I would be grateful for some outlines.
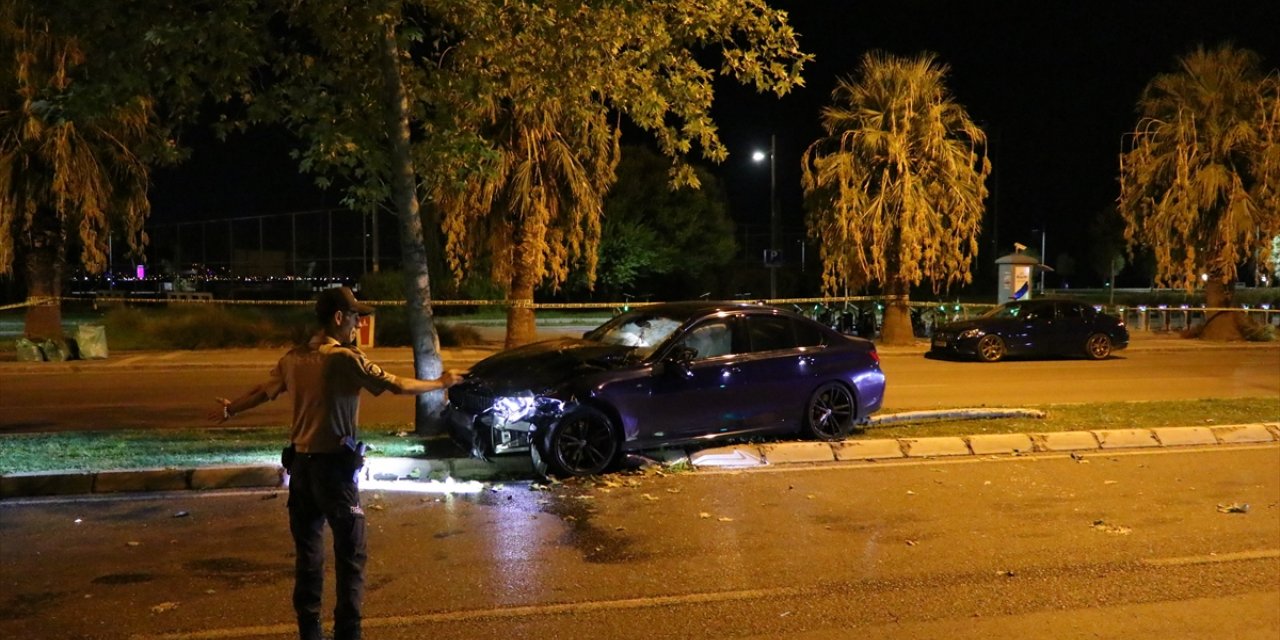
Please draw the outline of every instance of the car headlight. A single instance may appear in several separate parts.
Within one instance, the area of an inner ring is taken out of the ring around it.
[[[493,407],[493,415],[502,423],[512,423],[521,421],[533,414],[536,409],[535,397],[531,394],[519,396],[509,396],[496,398]]]
[[[983,334],[982,330],[978,328],[971,328],[963,331],[959,333],[958,338],[961,339],[967,339],[979,337]]]

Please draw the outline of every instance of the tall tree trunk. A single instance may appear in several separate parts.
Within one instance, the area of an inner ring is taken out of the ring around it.
[[[1200,329],[1198,337],[1206,340],[1229,341],[1244,340],[1240,324],[1246,320],[1242,312],[1226,311],[1207,311],[1204,325]],[[1224,309],[1230,307],[1233,301],[1234,283],[1224,283],[1220,277],[1211,276],[1205,284],[1206,308],[1211,309]]]
[[[420,379],[435,379],[442,373],[438,336],[434,327],[432,310],[430,306],[430,281],[419,202],[416,191],[416,173],[410,151],[410,135],[408,103],[400,74],[398,45],[395,34],[395,20],[389,20],[384,30],[382,73],[387,106],[386,123],[387,137],[391,144],[391,193],[399,220],[405,294],[408,320],[414,356],[415,376]],[[441,417],[445,402],[445,391],[436,391],[416,396],[415,433],[426,435],[437,435],[443,432]]]
[[[529,259],[524,248],[528,245],[522,241],[515,244],[514,267],[508,300],[510,304],[507,315],[506,348],[512,348],[533,342],[536,337],[536,321],[535,312],[532,306],[536,283],[532,275],[533,271],[527,263]]]
[[[906,282],[899,278],[894,278],[888,288],[888,294],[881,333],[881,343],[888,345],[910,345],[914,343],[914,336],[910,318],[909,295],[909,287]]]
[[[63,335],[61,310],[62,278],[64,269],[66,249],[59,217],[47,211],[50,215],[37,216],[34,229],[28,234],[29,241],[23,261],[28,291],[28,307],[25,315],[24,332],[27,337],[33,339],[61,339]]]

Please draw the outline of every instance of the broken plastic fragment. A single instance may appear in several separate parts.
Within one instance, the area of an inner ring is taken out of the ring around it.
[[[1248,513],[1250,508],[1249,503],[1233,503],[1228,505],[1222,504],[1217,505],[1217,511],[1221,513]]]

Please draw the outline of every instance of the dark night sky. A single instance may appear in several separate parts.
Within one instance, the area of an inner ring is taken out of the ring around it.
[[[1229,41],[1260,53],[1268,69],[1280,66],[1280,2],[1273,0],[1219,0],[1111,1],[1025,0],[991,1],[895,0],[887,3],[846,0],[777,0],[771,3],[788,11],[805,50],[818,56],[806,69],[806,87],[780,100],[721,81],[714,113],[731,157],[715,170],[731,194],[731,213],[741,223],[768,223],[768,170],[751,162],[751,150],[767,147],[770,133],[777,135],[778,181],[783,227],[799,231],[802,223],[798,162],[803,149],[820,135],[819,116],[838,77],[851,75],[864,51],[879,49],[904,56],[930,50],[952,68],[948,83],[955,97],[990,134],[997,181],[992,183],[1001,254],[1016,241],[1037,245],[1030,229],[1046,227],[1050,262],[1063,249],[1083,254],[1089,224],[1096,212],[1114,202],[1120,137],[1135,124],[1134,104],[1143,86],[1155,74],[1172,70],[1175,58],[1202,44],[1211,47]],[[155,222],[293,211],[335,205],[340,196],[310,189],[310,179],[297,175],[281,135],[255,134],[222,146],[195,139],[196,153],[184,167],[157,173],[153,202]],[[981,242],[984,252],[990,249],[991,229],[986,229]]]

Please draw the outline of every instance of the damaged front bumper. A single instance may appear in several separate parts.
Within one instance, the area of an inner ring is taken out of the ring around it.
[[[469,449],[474,457],[487,460],[492,456],[528,452],[536,434],[542,433],[565,413],[565,403],[557,399],[525,392],[506,395],[497,395],[478,387],[460,385],[449,390],[449,402],[445,410],[444,418],[452,436],[459,444]]]

